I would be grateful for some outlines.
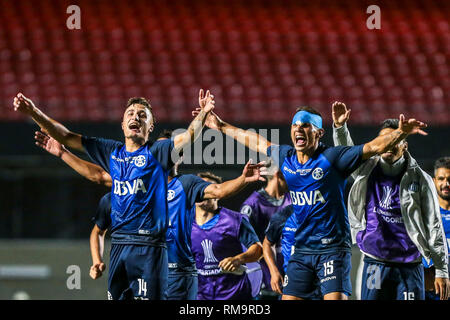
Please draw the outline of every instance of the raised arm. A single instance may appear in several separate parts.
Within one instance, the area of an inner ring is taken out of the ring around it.
[[[89,180],[99,184],[102,184],[108,187],[112,187],[112,180],[110,175],[104,170],[99,166],[90,162],[84,160],[76,156],[69,151],[62,145],[57,141],[41,132],[37,131],[35,134],[36,145],[37,145],[51,154],[57,156],[78,173]]]
[[[389,150],[409,135],[416,134],[427,135],[427,133],[422,130],[428,126],[424,123],[415,119],[410,119],[406,120],[404,115],[402,113],[399,118],[399,128],[387,134],[378,136],[374,139],[363,146],[363,161],[372,157],[372,156],[381,154]]]
[[[241,190],[250,183],[258,181],[264,181],[262,176],[267,174],[266,168],[262,166],[264,166],[266,162],[261,162],[257,164],[253,164],[251,159],[245,166],[241,175],[233,180],[226,181],[220,184],[211,184],[205,188],[203,198],[204,200],[209,199],[221,199],[232,196]]]
[[[333,141],[335,146],[352,146],[354,145],[347,127],[347,122],[349,118],[351,110],[347,108],[345,104],[337,101],[332,104],[333,131]]]
[[[14,99],[13,106],[14,104],[14,110],[22,113],[31,117],[33,120],[35,122],[51,136],[59,142],[71,148],[84,152],[84,149],[82,145],[81,135],[70,131],[64,126],[58,122],[54,120],[49,117],[36,107],[32,101],[21,93],[19,93]]]
[[[210,128],[217,130],[232,138],[252,150],[262,154],[267,155],[267,148],[272,144],[267,139],[253,131],[241,129],[234,126],[225,122],[221,119],[212,110],[206,120],[205,125]],[[200,109],[197,109],[192,113],[195,117],[200,111]]]
[[[201,133],[204,126],[208,114],[213,110],[215,101],[214,100],[214,96],[210,94],[209,89],[204,95],[203,89],[200,89],[199,94],[199,103],[200,107],[196,116],[187,129],[184,133],[176,135],[174,138],[174,148],[179,151],[186,147],[197,139]]]

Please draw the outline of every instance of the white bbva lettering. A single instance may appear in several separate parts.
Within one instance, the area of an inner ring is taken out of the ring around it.
[[[308,193],[304,191],[297,191],[299,192],[290,191],[292,202],[293,205],[297,205],[302,206],[306,204],[309,205],[314,205],[318,202],[325,203],[325,201],[320,191],[321,190],[316,190],[312,191],[308,191],[310,192]]]
[[[141,192],[146,193],[147,191],[143,182],[141,179],[136,179],[132,181],[132,185],[129,181],[122,181],[114,180],[114,194],[121,196],[129,194],[137,194],[138,191],[143,191]]]

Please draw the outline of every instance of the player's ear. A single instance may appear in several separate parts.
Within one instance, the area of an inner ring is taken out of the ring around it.
[[[319,139],[320,137],[321,139],[324,135],[324,129],[319,129],[318,132]]]

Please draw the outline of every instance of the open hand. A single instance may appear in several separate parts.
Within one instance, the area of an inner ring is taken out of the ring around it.
[[[448,278],[440,278],[436,277],[435,280],[434,284],[435,288],[435,293],[440,296],[440,300],[448,300],[449,296],[450,283]]]
[[[53,155],[58,156],[56,157],[61,157],[64,151],[66,151],[65,147],[57,141],[42,132],[36,130],[35,135],[35,144],[48,152]]]
[[[347,108],[345,104],[341,102],[337,101],[335,101],[332,105],[332,116],[335,127],[338,128],[342,126],[348,121],[350,114],[351,110]]]
[[[210,92],[208,89],[206,92],[206,94],[205,94],[203,89],[200,89],[199,94],[199,105],[202,110],[208,113],[214,109],[214,103],[215,105],[214,97]]]
[[[427,124],[424,123],[415,119],[410,119],[406,120],[404,115],[402,113],[399,118],[399,129],[408,135],[415,134],[427,135],[426,131],[421,130],[427,127]]]
[[[266,180],[262,177],[266,175],[267,175],[267,170],[265,161],[263,161],[257,164],[253,164],[253,163],[252,159],[250,159],[245,166],[242,174],[245,178],[245,182],[249,183],[259,181],[264,181]]]

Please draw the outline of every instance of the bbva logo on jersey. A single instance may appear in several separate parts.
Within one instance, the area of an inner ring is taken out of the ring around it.
[[[325,203],[325,200],[322,195],[320,191],[321,190],[316,190],[312,191],[308,191],[310,192],[308,193],[305,191],[297,191],[299,192],[290,191],[291,198],[292,202],[293,205],[297,205],[302,206],[306,204],[309,205],[314,205],[319,202],[324,203]]]
[[[142,193],[146,193],[147,191],[143,182],[142,179],[136,179],[131,182],[129,181],[122,181],[114,180],[114,194],[121,196],[129,194],[137,194],[140,190]]]

